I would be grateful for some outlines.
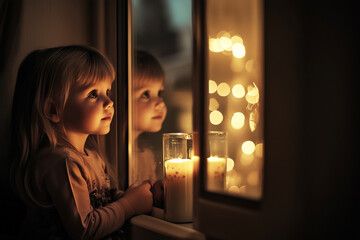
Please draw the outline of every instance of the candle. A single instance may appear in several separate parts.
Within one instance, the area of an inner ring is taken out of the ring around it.
[[[166,161],[165,162],[165,175],[166,179],[165,186],[165,219],[169,221],[176,222],[192,222],[193,210],[193,161],[189,159],[171,159]]]
[[[210,191],[224,191],[225,185],[226,162],[226,158],[209,157],[207,160],[207,189]]]

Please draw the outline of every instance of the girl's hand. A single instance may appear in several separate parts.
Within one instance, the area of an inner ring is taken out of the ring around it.
[[[153,196],[153,206],[164,209],[164,185],[162,180],[159,180],[155,182],[150,190],[152,192]]]
[[[125,212],[126,219],[127,219],[133,215],[137,215],[146,213],[151,211],[153,202],[153,198],[152,194],[150,190],[151,187],[151,183],[147,181],[137,186],[132,186],[128,188],[125,192],[123,197],[119,199],[124,208]]]

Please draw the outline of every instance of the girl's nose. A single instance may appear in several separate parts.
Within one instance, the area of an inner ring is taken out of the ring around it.
[[[159,99],[156,104],[155,107],[156,110],[160,110],[164,108],[165,106],[165,104],[162,98],[159,98]]]
[[[104,103],[104,107],[106,108],[113,107],[113,101],[108,97],[107,97]]]

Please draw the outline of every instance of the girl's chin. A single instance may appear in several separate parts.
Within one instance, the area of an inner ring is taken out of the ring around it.
[[[161,127],[157,128],[152,128],[144,132],[154,132],[152,133],[159,132],[161,129]]]
[[[106,129],[103,130],[98,132],[97,135],[105,135],[109,133],[110,132],[110,128]]]

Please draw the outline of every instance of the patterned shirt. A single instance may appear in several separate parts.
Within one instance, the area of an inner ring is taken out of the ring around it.
[[[70,148],[64,147],[58,147],[54,149],[47,149],[41,152],[29,162],[27,178],[29,183],[29,193],[33,203],[28,206],[28,212],[23,229],[23,233],[28,237],[32,236],[36,239],[47,239],[51,238],[62,239],[74,238],[77,239],[101,239],[119,231],[125,220],[125,212],[122,206],[118,200],[123,192],[116,190],[110,190],[110,179],[106,172],[105,164],[102,158],[94,151],[86,149],[86,154],[82,154]]]

